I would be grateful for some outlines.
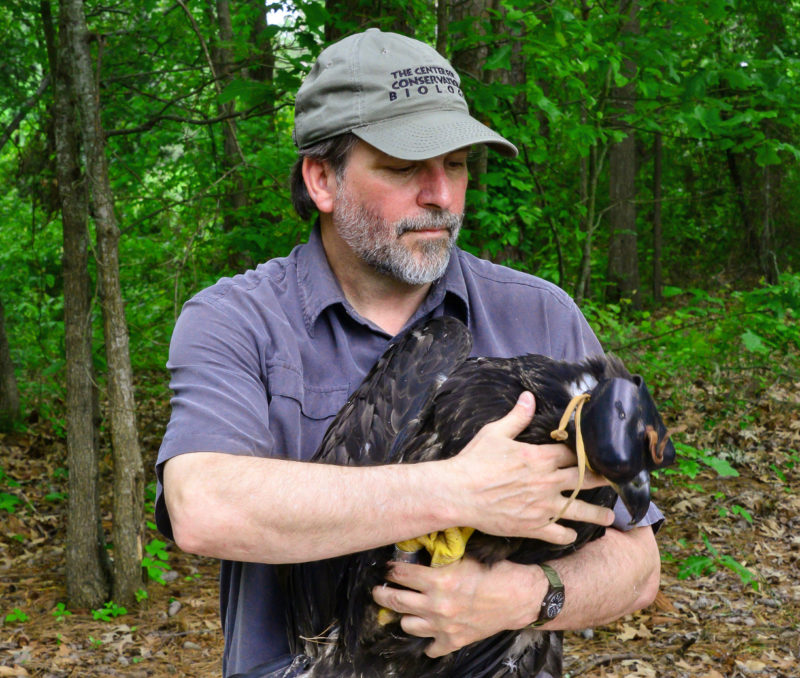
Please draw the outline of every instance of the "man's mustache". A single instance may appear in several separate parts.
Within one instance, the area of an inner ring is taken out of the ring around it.
[[[436,229],[445,229],[452,233],[456,231],[460,228],[463,216],[448,211],[444,212],[429,213],[416,217],[412,217],[401,220],[396,226],[397,235],[399,236],[407,232],[422,231]]]

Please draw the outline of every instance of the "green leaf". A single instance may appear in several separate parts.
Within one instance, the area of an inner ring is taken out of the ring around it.
[[[268,99],[273,93],[273,88],[271,85],[251,80],[241,79],[235,79],[228,84],[218,96],[218,103],[223,104],[235,100],[242,100],[246,105],[251,105]]]
[[[769,141],[766,143],[761,145],[756,148],[756,161],[759,166],[776,165],[781,163],[781,159],[774,144]]]
[[[548,98],[543,93],[536,99],[535,103],[547,114],[551,121],[555,122],[562,118],[562,114],[555,103]]]
[[[326,23],[330,21],[331,17],[323,5],[311,2],[303,6],[303,11],[308,25],[310,29],[315,30],[321,29]]]
[[[756,576],[753,572],[730,556],[728,555],[721,555],[718,560],[721,564],[732,571],[738,574],[743,584],[749,585],[755,590],[759,590],[759,584]]]
[[[511,54],[512,50],[511,45],[505,45],[493,53],[487,59],[485,63],[485,70],[493,70],[501,68],[511,70]]]
[[[720,477],[738,477],[740,474],[726,460],[710,456],[706,456],[702,459],[704,463],[717,472]]]
[[[6,623],[23,623],[29,620],[29,616],[24,612],[18,608],[14,608],[10,613],[6,615],[4,619]]]
[[[731,510],[731,513],[742,516],[748,523],[753,524],[753,519],[750,513],[746,509],[739,505],[734,505]]]
[[[764,343],[763,339],[757,334],[750,329],[748,329],[740,335],[741,340],[746,350],[753,353],[757,353],[763,355],[769,353],[769,348]]]
[[[677,574],[678,579],[686,579],[690,577],[701,576],[707,573],[716,571],[716,565],[714,559],[708,556],[702,555],[691,555],[684,561]]]

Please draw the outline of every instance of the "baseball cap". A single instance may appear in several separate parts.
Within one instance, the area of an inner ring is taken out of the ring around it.
[[[302,149],[329,138],[350,132],[388,155],[406,160],[423,160],[475,144],[484,143],[506,156],[515,157],[518,151],[513,144],[469,115],[468,107],[460,87],[460,78],[448,61],[429,45],[411,38],[373,28],[345,38],[324,49],[296,94],[294,140],[298,148]]]

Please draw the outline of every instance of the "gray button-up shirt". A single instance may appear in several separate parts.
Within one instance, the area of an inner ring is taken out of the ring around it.
[[[288,257],[271,260],[242,275],[221,280],[186,303],[175,327],[167,367],[171,370],[172,414],[157,459],[158,490],[155,515],[160,530],[168,537],[173,536],[161,489],[163,464],[176,455],[201,451],[307,460],[313,455],[329,423],[384,350],[392,337],[356,312],[347,301],[328,264],[319,232],[315,227],[307,244],[296,247]],[[474,335],[473,355],[508,357],[534,352],[573,362],[603,350],[573,301],[560,289],[544,280],[482,260],[455,248],[445,275],[434,286],[408,325],[423,317],[447,314],[461,319]],[[225,637],[224,676],[232,676],[288,654],[284,618],[284,603],[271,565],[223,561],[221,568],[221,615]],[[620,528],[631,518],[620,502],[617,509]],[[643,524],[650,524],[662,517],[653,506]]]

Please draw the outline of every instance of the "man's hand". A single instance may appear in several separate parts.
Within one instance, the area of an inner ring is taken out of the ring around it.
[[[535,538],[558,544],[570,544],[576,537],[574,530],[550,522],[569,502],[562,492],[574,490],[578,481],[576,454],[562,444],[533,445],[513,440],[529,425],[535,410],[533,394],[524,392],[514,408],[504,417],[483,427],[463,451],[448,461],[454,476],[463,479],[457,485],[460,489],[458,496],[448,497],[458,508],[458,514],[469,516],[462,523],[489,534]],[[575,499],[566,509],[561,518],[609,526],[615,518],[612,510]],[[587,471],[582,489],[588,489],[608,484],[606,479]]]
[[[448,566],[437,568],[398,562],[393,564],[387,577],[388,581],[408,588],[400,589],[389,586],[380,586],[373,589],[373,597],[377,604],[402,614],[401,627],[408,634],[433,639],[425,653],[431,657],[439,657],[504,630],[522,628],[533,621],[538,615],[533,603],[521,604],[519,591],[531,592],[523,598],[533,601],[543,597],[547,587],[541,582],[537,582],[531,569],[504,560],[489,568],[468,557]]]
[[[401,626],[408,634],[433,639],[425,653],[432,657],[442,656],[506,629],[521,629],[537,619],[548,584],[541,567],[501,561],[489,568],[468,557],[445,567],[433,568],[405,563],[393,563],[387,578],[389,582],[406,587],[401,589],[386,585],[375,587],[372,592],[375,603],[402,614]],[[581,629],[606,623],[652,604],[659,587],[660,561],[658,548],[651,527],[641,527],[625,532],[612,529],[606,531],[604,536],[588,543],[578,551],[550,563],[555,566],[566,588],[566,605],[558,617],[542,626],[543,630]]]

